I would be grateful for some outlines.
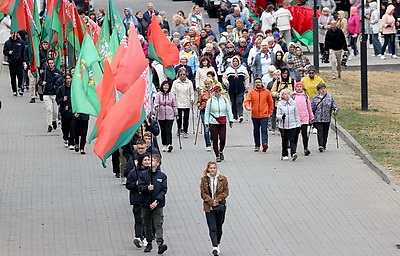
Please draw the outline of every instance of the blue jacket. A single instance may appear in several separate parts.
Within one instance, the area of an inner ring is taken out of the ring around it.
[[[132,171],[130,171],[128,176],[127,177],[126,186],[125,184],[126,189],[130,190],[130,204],[132,205],[136,205],[140,204],[140,200],[141,196],[139,192],[139,188],[137,184],[135,183],[138,181],[140,174],[148,169],[149,168],[144,168],[140,166],[136,166],[138,167],[133,167]]]
[[[139,175],[139,182],[138,187],[141,194],[140,205],[146,208],[150,208],[150,204],[152,204],[156,199],[158,203],[157,207],[165,207],[165,196],[167,192],[167,177],[165,173],[161,172],[160,168],[158,167],[156,172],[152,172],[151,170],[146,170]],[[148,186],[151,184],[154,185],[154,189],[151,191],[148,190]]]
[[[213,124],[217,125],[218,123],[216,119],[217,118],[225,116],[227,118],[227,122],[232,123],[234,119],[231,106],[228,100],[223,96],[217,97],[213,94],[212,96],[207,102],[205,110],[204,120],[204,124],[206,125]]]

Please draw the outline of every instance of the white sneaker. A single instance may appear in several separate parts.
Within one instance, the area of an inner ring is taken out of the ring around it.
[[[162,150],[162,152],[166,152],[167,150],[167,146],[165,145],[163,145]]]
[[[121,177],[121,185],[125,185],[126,183],[126,178],[125,177]]]
[[[136,247],[140,249],[141,248],[143,247],[143,244],[140,238],[134,238],[133,242]]]
[[[283,161],[285,161],[289,160],[289,157],[288,156],[285,156],[281,157],[282,162]]]
[[[312,134],[317,134],[317,129],[315,128],[313,128],[312,132],[314,133]]]
[[[370,56],[374,57],[377,55],[373,54]]]
[[[385,60],[387,58],[383,55],[381,56],[380,57],[381,60]]]
[[[72,145],[70,145],[69,148],[69,150],[74,150],[74,146]]]
[[[206,151],[209,152],[212,150],[210,146],[208,146],[207,148],[206,146]]]
[[[64,145],[67,149],[68,147],[68,140],[65,140],[64,143]]]
[[[395,55],[390,56],[395,59],[397,59],[397,56]]]
[[[371,43],[369,46],[370,49],[373,49],[373,45]]]
[[[146,247],[148,243],[145,237],[141,242],[142,242],[142,246]]]
[[[379,57],[380,57],[383,55],[381,54],[376,55]]]

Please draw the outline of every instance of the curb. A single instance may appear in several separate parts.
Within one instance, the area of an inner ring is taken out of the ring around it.
[[[350,146],[350,147],[364,162],[366,164],[378,175],[389,185],[397,192],[400,192],[400,186],[397,185],[395,180],[392,174],[381,165],[372,158],[369,154],[339,123],[337,123],[337,131],[338,135],[344,142]],[[330,124],[332,130],[335,132],[335,124],[332,120]]]

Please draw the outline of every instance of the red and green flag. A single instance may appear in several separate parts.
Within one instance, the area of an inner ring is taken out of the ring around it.
[[[122,40],[112,61],[112,67],[116,83],[116,89],[122,93],[125,93],[135,82],[140,76],[148,65],[148,63],[144,55],[135,27],[130,27],[129,33],[128,46]]]
[[[10,10],[13,5],[15,1],[16,0],[1,0],[0,3],[0,12],[5,14],[9,14],[10,12]]]
[[[175,45],[171,43],[162,31],[157,19],[155,15],[153,14],[151,23],[148,28],[148,40],[149,42],[148,57],[155,60],[163,65],[164,69],[164,74],[171,79],[175,79],[175,73],[174,66],[179,64],[179,51]]]
[[[143,106],[143,102],[146,86],[145,80],[140,76],[136,81],[122,97],[114,104],[98,128],[97,139],[94,148],[94,152],[102,161],[103,166],[106,167],[105,163],[108,157],[116,150],[122,146],[128,144],[131,139],[146,118],[146,113]]]
[[[101,61],[91,38],[89,34],[86,34],[81,47],[85,50],[80,53],[72,80],[71,89],[71,95],[72,109],[73,113],[84,113],[93,116],[98,116],[100,109],[100,104],[96,90],[96,86],[102,78],[102,72],[100,64]]]
[[[103,77],[99,84],[96,86],[96,90],[100,105],[100,111],[96,120],[96,122],[89,139],[89,142],[96,138],[98,129],[106,116],[113,106],[115,102],[115,82],[113,73],[108,60],[104,60],[104,72]]]
[[[65,28],[66,38],[69,43],[76,51],[79,54],[81,50],[81,46],[85,35],[85,32],[81,18],[78,13],[76,6],[74,2],[69,2],[68,0],[64,0],[65,4],[66,13],[65,16]]]
[[[292,30],[292,42],[298,42],[298,41],[302,44],[306,46],[313,44],[313,22],[314,10],[308,7],[295,5],[288,7],[284,7],[292,13],[293,19],[290,23]],[[319,11],[317,11],[317,17],[319,17],[322,13]]]

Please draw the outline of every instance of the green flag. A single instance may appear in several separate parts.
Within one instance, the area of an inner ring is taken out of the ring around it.
[[[103,22],[100,34],[96,47],[101,59],[104,60],[107,56],[110,38],[110,30],[109,13],[107,12],[103,21]]]
[[[126,34],[126,30],[118,11],[113,1],[114,0],[109,0],[109,13],[111,26],[111,30],[113,31],[117,30],[119,40],[123,40],[122,39]]]
[[[96,86],[100,81],[102,77],[102,71],[100,65],[101,61],[95,47],[92,39],[88,33],[86,33],[82,45],[82,49],[86,49],[81,52],[75,69],[71,86],[71,95],[72,109],[73,113],[85,113],[93,116],[97,116],[100,110],[100,105],[96,90]]]
[[[116,52],[119,46],[120,42],[118,38],[118,33],[114,31],[112,34],[108,47],[107,57],[110,63],[111,63]]]
[[[4,13],[0,12],[0,20],[1,20],[5,17]]]

